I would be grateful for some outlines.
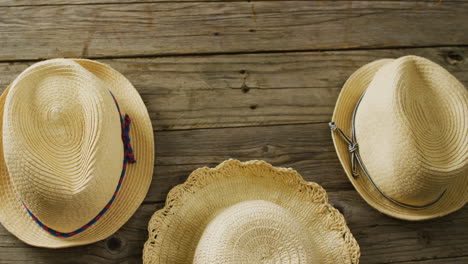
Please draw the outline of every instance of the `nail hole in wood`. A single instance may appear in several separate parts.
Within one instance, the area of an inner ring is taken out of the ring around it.
[[[221,35],[220,34],[219,32],[216,32],[212,35],[217,36]]]
[[[258,105],[252,105],[251,104],[250,109],[254,110],[258,108]]]
[[[256,30],[254,29],[249,29],[249,32],[256,32]]]
[[[244,93],[248,93],[250,90],[250,88],[244,84],[241,88],[241,91]]]

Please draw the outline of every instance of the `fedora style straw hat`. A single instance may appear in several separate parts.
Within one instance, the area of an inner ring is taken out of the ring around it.
[[[175,187],[169,192],[165,207],[154,214],[149,223],[149,238],[144,247],[143,258],[144,263],[171,264],[192,263],[196,264],[265,263],[358,263],[360,254],[359,247],[346,224],[344,217],[329,203],[325,190],[316,183],[306,182],[294,169],[276,168],[263,161],[253,161],[242,163],[236,160],[227,160],[215,168],[199,168],[191,174],[185,183]]]
[[[0,148],[0,221],[7,230],[26,243],[35,246],[51,248],[68,247],[87,244],[104,239],[119,229],[137,209],[147,193],[152,177],[154,153],[152,127],[147,110],[137,91],[127,79],[109,66],[91,60],[75,59],[53,59],[34,64],[19,75],[0,96],[0,130],[2,134]]]
[[[453,76],[439,65],[427,59],[415,56],[406,56],[396,59],[383,59],[367,64],[351,75],[344,85],[338,99],[330,125],[336,151],[349,179],[366,202],[379,211],[393,217],[406,220],[424,220],[443,216],[462,208],[468,200],[468,93],[465,87]]]

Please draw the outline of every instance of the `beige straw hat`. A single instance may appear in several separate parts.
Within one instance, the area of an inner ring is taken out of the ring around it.
[[[165,207],[155,213],[149,223],[149,238],[144,247],[143,259],[144,263],[172,264],[192,263],[196,264],[267,263],[358,263],[360,254],[359,247],[346,224],[344,217],[329,203],[325,190],[316,183],[306,182],[294,169],[276,168],[263,161],[253,161],[242,163],[236,160],[228,160],[213,169],[203,168],[194,171],[185,183],[173,188],[168,195]]]
[[[145,197],[152,179],[154,152],[152,127],[147,110],[137,91],[127,79],[109,66],[94,61],[78,59],[53,59],[34,64],[18,76],[0,97],[0,129],[2,133],[0,149],[0,221],[4,227],[21,240],[33,246],[56,248],[87,244],[104,239],[116,231],[131,217]]]
[[[461,208],[468,202],[468,91],[454,76],[432,61],[416,56],[406,56],[398,59],[385,59],[376,61],[364,66],[351,75],[342,89],[330,124],[333,139],[338,156],[350,180],[362,197],[373,207],[381,212],[394,217],[407,220],[422,220],[444,216]]]

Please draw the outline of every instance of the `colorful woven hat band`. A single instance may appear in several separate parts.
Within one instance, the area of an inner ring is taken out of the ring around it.
[[[110,200],[103,209],[99,212],[97,216],[90,221],[88,223],[72,232],[66,233],[59,232],[53,229],[48,227],[41,222],[29,209],[25,203],[21,199],[21,202],[28,213],[31,217],[40,227],[56,237],[70,237],[80,233],[87,229],[95,223],[106,213],[113,203],[122,185],[125,175],[128,163],[136,163],[130,141],[130,134],[129,136],[131,120],[128,114],[125,114],[125,117],[122,117],[121,111],[118,103],[112,92],[109,91],[114,101],[120,118],[122,133],[122,138],[124,150],[123,168],[120,176],[118,184],[114,193]]]

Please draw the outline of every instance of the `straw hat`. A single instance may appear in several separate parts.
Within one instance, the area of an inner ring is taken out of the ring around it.
[[[152,127],[147,110],[137,91],[125,77],[108,66],[94,61],[78,59],[53,59],[34,64],[16,78],[0,97],[0,130],[2,134],[0,148],[0,221],[7,230],[26,243],[34,246],[56,248],[83,245],[104,239],[119,229],[134,213],[146,195],[152,178],[154,152]]]
[[[461,208],[468,202],[468,93],[464,86],[452,75],[434,62],[417,56],[406,56],[398,59],[385,59],[376,61],[364,66],[351,75],[342,89],[330,124],[334,143],[339,158],[350,180],[362,197],[373,207],[381,212],[394,217],[407,220],[422,220],[444,216]]]
[[[253,161],[242,163],[236,160],[228,160],[213,169],[203,168],[194,171],[185,183],[172,189],[167,198],[165,207],[154,214],[149,223],[149,238],[144,247],[143,259],[144,263],[172,264],[185,263],[203,264],[256,263],[358,263],[360,254],[359,247],[346,224],[344,218],[334,207],[329,204],[325,190],[316,183],[307,183],[294,169],[276,168],[263,161]]]

